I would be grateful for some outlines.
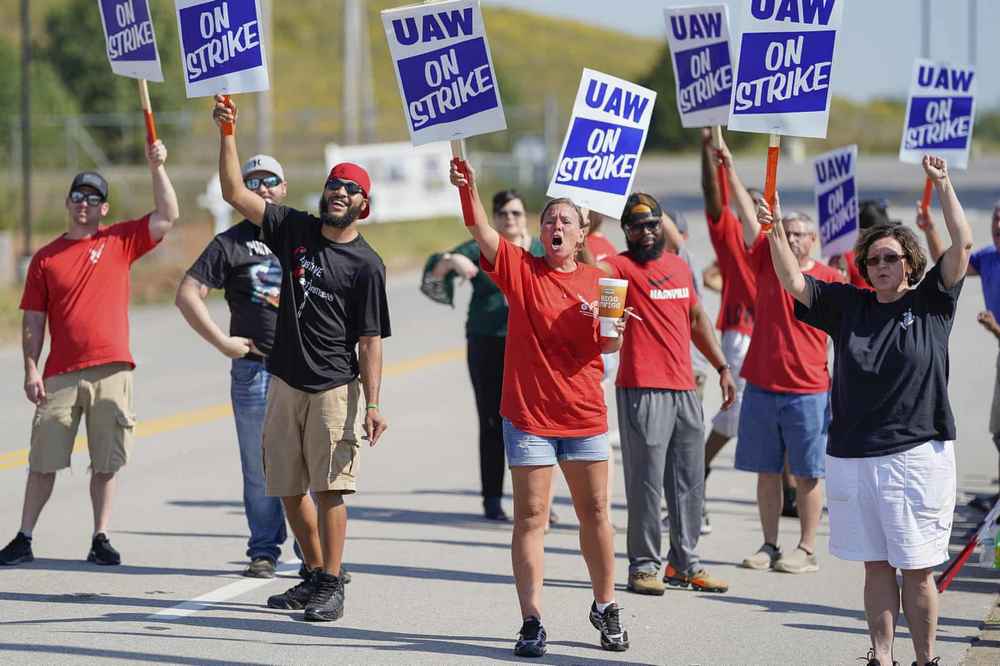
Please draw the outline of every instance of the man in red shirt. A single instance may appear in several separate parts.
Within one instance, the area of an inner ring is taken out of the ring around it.
[[[757,494],[758,508],[765,542],[755,554],[743,560],[742,567],[761,570],[773,569],[787,573],[803,573],[819,571],[815,552],[815,535],[822,511],[822,495],[818,480],[824,476],[825,451],[829,418],[829,394],[830,378],[827,365],[827,335],[795,319],[792,297],[784,291],[773,268],[769,244],[756,219],[746,216],[743,220],[744,241],[750,248],[749,264],[757,277],[754,330],[741,373],[747,381],[740,418],[735,468],[758,473]],[[813,259],[811,253],[817,239],[817,229],[813,220],[803,213],[791,213],[781,220],[791,247],[803,272],[825,282],[839,282],[843,279],[838,271]],[[787,453],[788,466],[796,480],[796,498],[801,530],[798,546],[791,554],[783,555],[777,543],[779,521],[783,501],[781,476]]]
[[[99,174],[84,171],[73,179],[65,204],[68,214],[68,231],[38,251],[31,260],[20,306],[24,312],[22,334],[26,396],[36,407],[31,436],[29,464],[20,532],[0,553],[0,565],[33,561],[32,531],[52,491],[57,471],[68,467],[81,417],[86,416],[88,445],[91,461],[90,493],[94,512],[94,533],[87,560],[102,565],[119,565],[121,556],[109,543],[107,533],[116,472],[125,464],[135,422],[132,394],[132,370],[135,365],[129,349],[128,307],[131,264],[158,244],[179,216],[177,198],[164,166],[168,151],[159,141],[147,147],[146,155],[151,172],[155,209],[141,218],[108,226],[99,224],[109,213],[108,184]],[[38,367],[47,323],[50,331],[50,351],[42,374]]]
[[[705,464],[707,476],[712,461],[729,440],[737,435],[740,411],[746,381],[740,376],[754,326],[754,304],[757,292],[757,278],[751,264],[740,218],[755,218],[755,201],[736,173],[729,150],[724,145],[718,150],[713,149],[710,132],[707,128],[702,131],[702,186],[710,239],[714,248],[722,281],[721,305],[715,326],[721,331],[721,346],[727,362],[736,378],[736,399],[732,408],[719,411],[712,419],[712,429],[705,443]],[[703,518],[702,533],[710,532],[707,513]],[[732,210],[734,205],[739,217]]]
[[[735,399],[735,382],[713,332],[711,321],[699,303],[689,265],[678,255],[667,251],[661,205],[650,195],[636,192],[629,197],[621,219],[629,250],[597,264],[608,276],[629,281],[626,303],[638,316],[622,346],[616,393],[628,512],[629,591],[641,594],[662,595],[667,584],[704,591],[726,592],[728,584],[710,575],[701,565],[695,550],[699,539],[704,498],[704,434],[702,405],[696,391],[690,348],[692,341],[718,371],[726,409]],[[669,516],[670,545],[664,575],[660,579],[662,526],[659,507],[665,490]]]

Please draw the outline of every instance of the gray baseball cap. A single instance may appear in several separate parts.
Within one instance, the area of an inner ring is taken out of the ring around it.
[[[252,172],[261,171],[272,173],[278,176],[284,181],[285,177],[281,164],[274,158],[268,155],[259,154],[252,157],[243,164],[242,171],[242,176],[245,177]]]

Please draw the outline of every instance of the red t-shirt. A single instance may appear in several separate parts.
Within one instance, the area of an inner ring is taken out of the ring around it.
[[[51,341],[43,375],[44,378],[89,367],[119,362],[135,365],[129,349],[128,305],[130,290],[130,264],[157,245],[149,235],[149,215],[139,219],[101,227],[92,237],[76,240],[59,237],[36,252],[31,261],[20,306],[22,310],[46,312]]]
[[[848,282],[854,286],[865,290],[874,291],[874,289],[865,279],[858,268],[855,262],[856,255],[853,250],[848,250],[842,255],[847,267],[848,277]]]
[[[519,429],[529,433],[549,437],[583,437],[607,433],[607,414],[601,383],[603,372],[597,319],[593,316],[599,297],[598,280],[604,274],[593,266],[579,264],[573,273],[562,273],[550,268],[543,257],[536,257],[502,238],[493,266],[482,256],[479,262],[508,299],[509,309],[500,413]]]
[[[618,252],[614,245],[603,235],[595,232],[587,236],[585,241],[587,248],[593,256],[595,261],[603,261],[610,257],[615,256]]]
[[[729,207],[723,207],[721,216],[716,220],[707,215],[710,239],[716,254],[723,284],[720,308],[716,325],[720,331],[734,330],[745,335],[752,335],[754,322],[754,308],[757,290],[757,280],[756,275],[749,262],[749,254],[744,242],[742,224]]]
[[[829,389],[830,380],[827,364],[827,334],[800,321],[794,316],[794,298],[783,289],[773,268],[769,243],[765,235],[761,234],[750,252],[750,264],[757,276],[756,322],[748,351],[740,375],[758,387],[773,392],[806,394],[823,392]],[[816,261],[811,269],[804,272],[824,282],[843,282],[840,272],[825,264]]]
[[[693,373],[691,351],[691,309],[698,302],[689,267],[678,255],[666,252],[659,258],[641,265],[626,252],[604,260],[613,270],[615,277],[629,281],[626,303],[643,321],[630,320],[623,342],[616,385],[625,388],[647,388],[680,390],[692,390],[696,387]]]

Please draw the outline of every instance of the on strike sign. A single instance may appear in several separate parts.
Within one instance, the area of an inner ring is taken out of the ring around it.
[[[945,158],[953,167],[967,168],[975,109],[976,78],[974,69],[970,67],[959,67],[917,58],[914,66],[912,82],[900,152],[900,160],[907,163],[920,163],[924,153],[932,152]]]
[[[820,237],[823,257],[828,257],[841,254],[853,248],[859,232],[859,202],[855,178],[858,150],[856,144],[826,153],[817,157],[814,162],[816,203],[818,212]]]
[[[177,12],[182,59],[187,97],[256,92],[268,89],[269,84],[262,38],[261,15],[257,0],[175,0]]]
[[[667,33],[674,67],[677,103],[683,127],[693,128],[725,124],[728,120],[732,94],[733,74],[729,43],[728,10],[727,5],[707,5],[666,9]]]
[[[635,177],[636,170],[645,142],[656,93],[640,86],[593,70],[584,69],[569,127],[552,180],[547,191],[549,197],[570,197],[578,204],[614,218],[620,217]]]
[[[729,122],[729,129],[753,132],[822,138],[826,136],[831,94],[830,85],[837,31],[841,24],[845,0],[746,0],[747,12],[744,32],[741,40],[737,73]]]
[[[99,0],[100,12],[106,43],[106,51],[113,73],[133,78],[159,82],[164,81],[156,43],[155,35],[147,0]]]
[[[412,143],[417,145],[446,140],[455,140],[506,129],[506,122],[478,0],[450,0],[441,2],[382,11],[381,15],[401,94]]]

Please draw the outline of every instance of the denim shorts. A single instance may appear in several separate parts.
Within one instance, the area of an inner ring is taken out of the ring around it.
[[[551,466],[563,461],[606,461],[609,457],[609,441],[607,433],[585,437],[549,437],[527,433],[519,429],[504,417],[502,426],[505,449],[509,467],[532,466]]]
[[[763,473],[782,473],[786,451],[791,474],[803,478],[824,478],[827,436],[830,419],[829,394],[825,392],[810,394],[781,393],[764,390],[748,382],[745,389],[740,414],[735,466],[739,470]]]

